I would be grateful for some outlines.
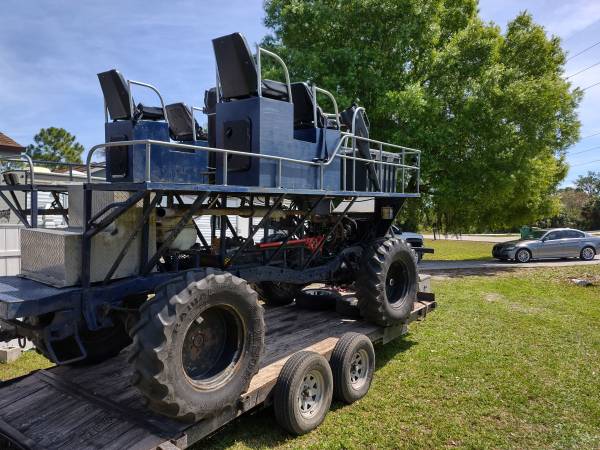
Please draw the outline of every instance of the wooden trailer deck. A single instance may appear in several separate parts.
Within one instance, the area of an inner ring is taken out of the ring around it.
[[[358,320],[345,318],[333,311],[309,311],[290,305],[265,310],[266,334],[266,349],[259,373],[253,378],[249,390],[241,398],[237,409],[227,410],[212,419],[206,419],[194,424],[186,424],[154,414],[146,409],[141,394],[129,384],[131,370],[126,361],[128,354],[127,349],[118,356],[96,366],[80,367],[60,366],[38,372],[0,384],[0,448],[43,449],[156,449],[183,449],[202,439],[238,416],[259,405],[269,403],[269,397],[278,375],[287,358],[299,350],[312,350],[328,358],[340,336],[349,331],[363,333],[373,341],[385,343],[405,333],[407,324],[389,328],[383,328]],[[422,318],[437,305],[432,293],[420,293],[410,321]]]

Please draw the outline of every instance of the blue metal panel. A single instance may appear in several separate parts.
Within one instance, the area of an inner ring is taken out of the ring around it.
[[[203,183],[207,182],[206,176],[208,156],[207,152],[201,151],[185,151],[153,145],[151,149],[151,181],[162,182]],[[133,146],[107,149],[107,167],[106,176],[108,182],[145,182],[146,150],[145,145],[135,145]],[[136,122],[130,121],[119,121],[105,124],[106,142],[150,139],[169,142],[169,131],[168,124],[163,122],[141,120]],[[207,141],[196,141],[194,145],[208,146]]]
[[[23,317],[35,316],[58,310],[72,308],[79,305],[81,294],[81,289],[77,288],[56,288],[31,280],[14,276],[0,277],[0,318],[8,320]]]
[[[325,158],[332,153],[340,138],[339,130],[310,129],[293,131],[293,105],[287,102],[258,97],[248,99],[217,104],[216,117],[216,143],[219,148],[228,148],[225,135],[227,126],[237,121],[247,121],[251,127],[247,145],[243,150],[251,153],[278,156],[308,161]],[[282,162],[282,178],[280,184],[278,178],[278,161],[249,157],[248,166],[245,170],[233,170],[229,166],[227,181],[229,185],[267,187],[277,188],[279,183],[284,189],[319,189],[334,190],[340,188],[341,165],[338,158],[324,169],[324,185],[320,185],[320,167],[289,162]],[[222,184],[224,180],[223,173],[223,158],[219,155],[217,159],[217,183]],[[229,148],[233,150],[242,150],[239,148]]]

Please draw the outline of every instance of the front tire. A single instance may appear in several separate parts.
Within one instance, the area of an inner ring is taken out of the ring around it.
[[[259,361],[264,345],[264,328],[263,309],[258,303],[256,293],[245,281],[230,274],[216,271],[205,276],[202,272],[189,272],[158,288],[155,298],[142,306],[140,322],[131,330],[134,338],[134,350],[130,358],[134,368],[132,382],[148,400],[148,406],[154,411],[167,416],[188,421],[196,421],[215,414],[235,404],[259,369]]]
[[[519,263],[527,263],[531,261],[531,253],[528,249],[522,248],[517,251],[515,255],[515,261]]]
[[[390,326],[408,319],[412,310],[418,287],[418,272],[413,250],[403,241],[395,238],[374,241],[364,252],[361,265],[362,270],[358,275],[356,284],[358,301],[358,305],[362,316],[369,321],[382,326]]]
[[[580,259],[586,261],[590,261],[594,259],[596,255],[595,249],[591,246],[587,246],[582,249],[580,253]]]

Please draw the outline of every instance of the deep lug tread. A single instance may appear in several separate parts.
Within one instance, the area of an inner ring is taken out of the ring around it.
[[[236,403],[240,393],[247,389],[251,379],[259,370],[259,358],[264,346],[264,321],[261,306],[256,304],[259,312],[258,317],[251,325],[261,333],[260,340],[247,350],[253,356],[241,382],[243,389],[226,400],[217,400],[209,404],[201,405],[186,398],[176,395],[166,372],[166,362],[172,339],[172,331],[179,315],[177,310],[188,304],[196,290],[208,289],[211,284],[233,283],[256,302],[256,296],[246,282],[228,273],[223,273],[212,270],[205,271],[190,271],[158,287],[154,298],[142,306],[140,310],[141,318],[139,324],[132,328],[133,350],[129,358],[135,367],[132,382],[142,393],[148,402],[148,407],[162,414],[185,421],[196,421],[215,414],[219,411]]]
[[[406,320],[411,312],[416,296],[418,281],[418,274],[415,260],[412,255],[410,246],[400,239],[377,239],[367,247],[363,256],[364,268],[358,275],[356,284],[359,310],[362,316],[367,320],[382,326],[390,326]],[[403,258],[409,270],[409,274],[414,279],[410,283],[409,291],[399,310],[393,311],[387,303],[385,288],[387,271],[389,267],[397,258]]]

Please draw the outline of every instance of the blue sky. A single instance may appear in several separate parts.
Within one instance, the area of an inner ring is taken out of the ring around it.
[[[42,127],[61,126],[75,134],[80,142],[87,148],[103,140],[103,121],[102,98],[95,73],[116,67],[128,78],[157,85],[167,102],[184,101],[189,104],[201,105],[205,89],[214,85],[215,68],[210,38],[236,31],[244,32],[250,43],[258,42],[264,35],[262,0],[229,0],[224,7],[222,1],[142,0],[69,0],[2,0],[2,14],[0,18],[0,130],[24,145],[30,143],[34,134]],[[573,55],[600,39],[600,3],[596,0],[481,0],[480,9],[483,20],[496,22],[502,27],[521,10],[526,9],[551,33],[561,37],[565,48]],[[588,170],[600,170],[600,162],[582,165],[589,161],[600,158],[600,148],[584,151],[600,145],[599,135],[582,140],[572,151],[568,161],[573,165],[567,179],[567,184]],[[600,86],[587,91],[580,109],[583,137],[600,131]],[[600,44],[592,50],[568,62],[567,75],[600,61]],[[600,65],[571,79],[574,84],[585,87],[600,80]],[[138,92],[135,98],[153,104],[158,102]]]

